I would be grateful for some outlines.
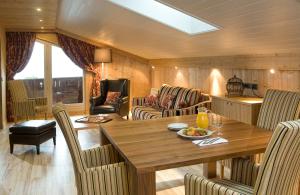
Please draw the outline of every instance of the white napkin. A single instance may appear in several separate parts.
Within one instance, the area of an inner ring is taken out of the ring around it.
[[[199,140],[197,140],[191,141],[195,144],[201,146],[206,146],[211,145],[224,143],[228,143],[228,140],[220,137],[214,137],[216,138],[211,138]]]

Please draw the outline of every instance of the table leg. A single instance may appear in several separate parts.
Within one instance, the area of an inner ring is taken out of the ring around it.
[[[130,194],[133,195],[155,195],[156,193],[156,181],[155,172],[152,172],[140,173],[132,166],[127,164],[129,177],[129,186]]]
[[[216,162],[211,162],[207,163],[204,163],[203,166],[203,176],[207,178],[215,178],[216,176]]]

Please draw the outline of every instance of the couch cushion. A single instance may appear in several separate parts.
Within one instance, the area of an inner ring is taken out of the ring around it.
[[[158,110],[154,108],[150,107],[142,106],[134,106],[132,109],[132,119],[135,120],[144,120],[158,118],[162,118],[162,113]]]
[[[115,107],[112,105],[98,105],[100,106],[95,106],[93,110],[94,113],[103,114],[111,113],[115,113],[116,111]]]
[[[201,93],[200,91],[196,89],[180,88],[180,90],[179,90],[174,104],[174,108],[176,109],[180,109],[182,105],[181,105],[183,102],[186,103],[186,106],[192,106],[200,102],[201,100]]]
[[[161,104],[163,104],[162,100],[164,100],[167,95],[173,95],[175,98],[175,100],[177,95],[180,88],[181,87],[173,87],[165,84],[164,86],[163,84],[159,91],[159,107],[163,107],[163,105]],[[175,102],[174,100],[173,105],[171,105],[170,109],[174,108],[174,102]]]

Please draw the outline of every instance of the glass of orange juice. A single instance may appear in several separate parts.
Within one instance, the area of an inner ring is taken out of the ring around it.
[[[207,109],[203,107],[199,107],[201,108],[198,108],[198,113],[196,121],[198,128],[200,128],[207,129],[209,124],[208,116],[207,111]]]

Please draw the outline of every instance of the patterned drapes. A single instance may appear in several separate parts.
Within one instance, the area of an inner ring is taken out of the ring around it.
[[[6,54],[7,66],[6,68],[7,80],[12,80],[15,75],[23,70],[27,64],[31,56],[36,38],[36,34],[31,32],[7,32],[6,35]]]
[[[6,35],[6,65],[7,63],[6,70],[6,76],[7,80],[12,80],[15,75],[23,70],[27,64],[31,56],[36,38],[36,34],[31,32],[7,32]],[[7,90],[7,117],[8,121],[12,121],[12,101],[9,93]]]
[[[99,72],[93,64],[94,60],[95,46],[92,45],[87,43],[80,40],[75,39],[62,34],[57,33],[58,41],[59,45],[63,50],[68,57],[78,66],[86,71],[91,72],[94,74],[93,79],[93,81],[91,89],[91,96],[96,96],[100,94],[100,83],[101,77]]]

